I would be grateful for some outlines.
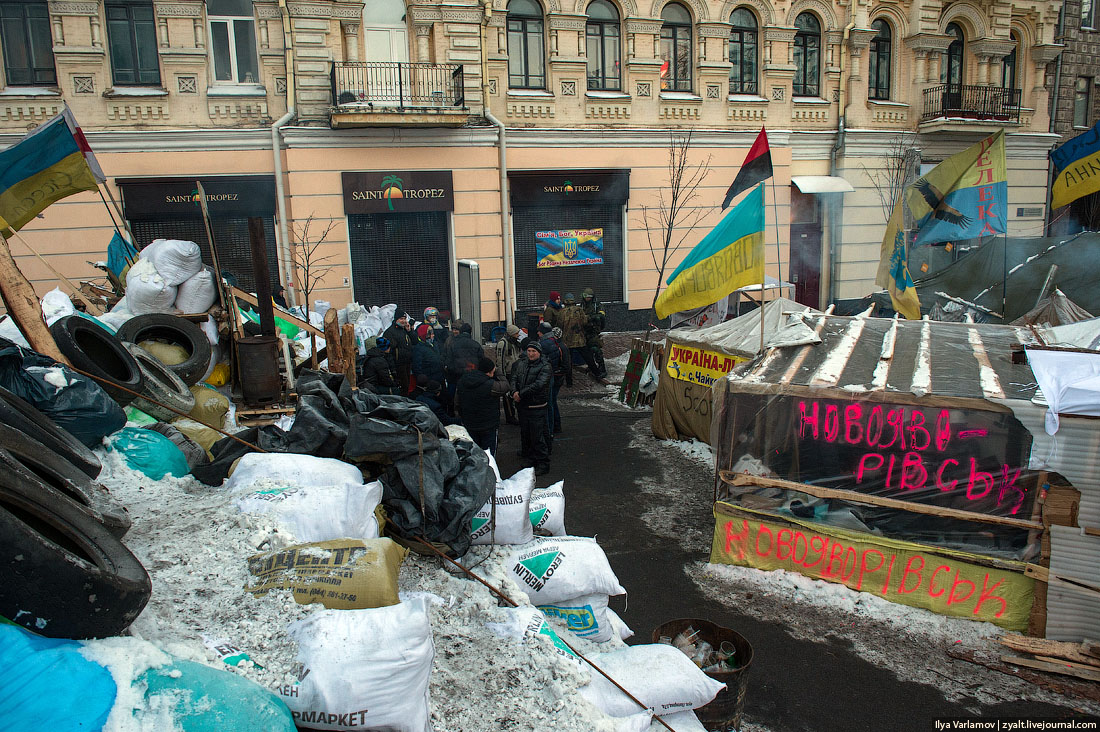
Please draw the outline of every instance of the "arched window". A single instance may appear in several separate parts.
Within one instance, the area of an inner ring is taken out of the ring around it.
[[[821,28],[818,19],[810,13],[802,13],[795,20],[796,33],[795,37],[794,54],[795,73],[793,84],[793,95],[798,96],[820,97]]]
[[[732,65],[729,78],[729,94],[758,94],[757,77],[757,60],[758,34],[756,18],[747,8],[742,7],[733,11],[730,17],[731,27],[729,45],[729,60]]]
[[[621,44],[621,35],[618,11],[608,0],[593,0],[587,11],[586,36],[587,70],[588,90],[620,90]]]
[[[545,51],[542,9],[535,0],[510,0],[507,8],[509,88],[545,89]]]
[[[950,23],[946,29],[946,33],[953,38],[946,52],[943,67],[941,71],[941,81],[952,86],[960,86],[963,82],[964,33],[957,23]]]
[[[661,14],[662,24],[660,35],[660,52],[663,63],[661,69],[661,90],[691,92],[692,88],[691,16],[681,4],[671,3],[664,7]]]
[[[869,59],[869,89],[868,98],[874,100],[890,100],[891,83],[891,72],[892,36],[889,24],[884,19],[877,19],[871,24],[871,28],[877,32],[870,42]]]
[[[1011,52],[1002,59],[1002,88],[1007,89],[1015,89],[1017,86],[1017,52],[1020,44],[1018,36],[1015,32],[1011,32],[1010,37],[1013,44],[1013,48]]]

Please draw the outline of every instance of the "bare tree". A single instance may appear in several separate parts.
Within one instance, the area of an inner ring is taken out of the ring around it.
[[[327,274],[337,266],[336,256],[331,254],[322,254],[324,245],[330,234],[338,225],[338,221],[332,219],[318,232],[321,223],[311,215],[299,225],[291,224],[291,259],[299,285],[298,290],[302,297],[303,312],[307,321],[311,294],[324,279]]]
[[[704,161],[694,164],[689,163],[693,131],[689,129],[684,133],[670,132],[667,163],[668,185],[658,189],[658,200],[655,206],[642,206],[640,223],[646,232],[649,251],[658,274],[651,307],[655,307],[667,267],[672,257],[683,245],[694,229],[713,209],[693,205],[699,194],[699,189],[709,170],[710,156]]]
[[[917,138],[915,134],[903,134],[896,136],[890,140],[883,155],[883,166],[872,169],[861,163],[861,167],[871,183],[879,199],[884,215],[884,220],[888,221],[905,187],[914,180],[919,169],[921,151],[916,146]]]

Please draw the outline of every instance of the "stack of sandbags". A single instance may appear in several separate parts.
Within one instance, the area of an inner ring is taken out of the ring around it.
[[[136,315],[163,312],[201,313],[209,309],[216,297],[216,273],[203,266],[200,248],[195,242],[158,238],[141,250],[138,261],[128,270],[126,278],[126,297],[113,311]]]

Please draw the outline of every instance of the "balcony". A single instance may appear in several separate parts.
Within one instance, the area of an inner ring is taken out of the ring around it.
[[[934,120],[951,119],[963,119],[970,123],[975,120],[1000,123],[1009,122],[1018,124],[1020,120],[1022,90],[990,86],[950,84],[942,84],[924,90],[924,101],[921,122],[926,123]]]
[[[466,123],[470,112],[465,106],[463,66],[452,64],[406,63],[390,62],[335,62],[331,72],[331,92],[334,103],[331,115],[331,127],[336,128],[382,126],[460,126]]]

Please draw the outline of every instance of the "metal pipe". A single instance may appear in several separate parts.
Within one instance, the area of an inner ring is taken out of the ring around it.
[[[286,195],[283,177],[281,128],[296,116],[296,92],[292,36],[286,0],[278,0],[284,35],[284,59],[287,75],[287,112],[274,123],[271,128],[272,145],[279,224],[279,258],[284,268],[284,282],[288,304],[292,306],[297,305],[296,298],[295,276],[287,218]]]
[[[1064,51],[1058,55],[1056,63],[1053,92],[1050,102],[1050,119],[1048,125],[1048,132],[1056,133],[1056,123],[1062,71]],[[1051,228],[1053,221],[1052,210],[1049,204],[1049,197],[1054,183],[1054,169],[1053,162],[1048,158],[1048,171],[1047,200],[1044,233],[1048,236],[1052,235]],[[1064,40],[1065,7],[1064,3],[1059,12],[1057,29],[1055,41],[1060,42]]]
[[[483,18],[481,44],[482,48],[482,96],[484,117],[498,130],[500,205],[501,215],[504,299],[505,310],[504,317],[505,324],[512,322],[509,313],[515,313],[514,288],[510,291],[509,286],[512,267],[512,247],[510,235],[509,204],[507,182],[507,149],[505,125],[490,112],[488,100],[488,84],[487,45],[484,31],[493,13],[491,0],[483,0]]]
[[[845,140],[845,131],[847,112],[851,102],[847,87],[852,81],[847,68],[846,53],[851,30],[855,27],[856,20],[853,14],[843,30],[840,58],[841,77],[838,92],[838,123],[836,140],[830,151],[830,175],[838,177],[837,162],[838,153],[843,149]],[[828,209],[829,219],[829,267],[828,304],[834,304],[837,290],[836,283],[838,248],[838,240],[840,236],[840,226],[843,209],[843,194],[839,193],[830,196]],[[849,13],[853,12],[853,8],[849,7]]]

